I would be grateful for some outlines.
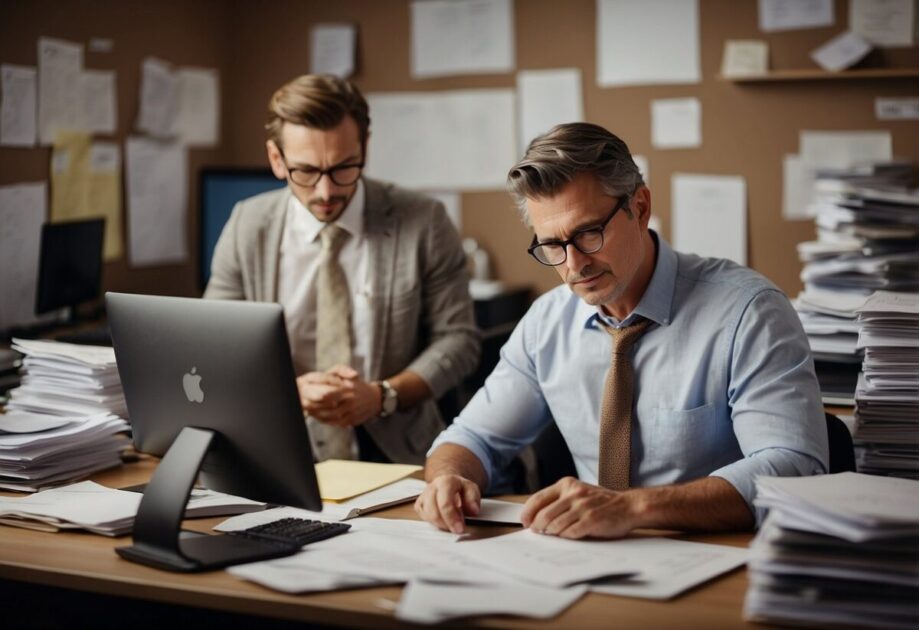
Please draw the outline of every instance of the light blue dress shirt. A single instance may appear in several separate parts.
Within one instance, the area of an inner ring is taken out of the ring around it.
[[[622,323],[601,313],[562,285],[536,300],[502,349],[499,364],[454,423],[435,440],[430,453],[443,443],[456,443],[472,451],[481,461],[490,480],[523,448],[532,442],[553,418],[571,451],[580,480],[597,484],[600,403],[611,358],[611,338],[598,324],[599,317],[614,327],[631,325],[639,315],[653,322],[631,350],[635,379],[631,456],[632,487],[672,484],[714,475],[729,481],[747,501],[759,524],[764,514],[753,507],[756,475],[791,476],[819,474],[827,471],[828,449],[824,413],[809,346],[800,321],[785,295],[760,274],[726,260],[699,257],[676,252],[654,234],[658,247],[656,266],[649,286],[634,311]]]

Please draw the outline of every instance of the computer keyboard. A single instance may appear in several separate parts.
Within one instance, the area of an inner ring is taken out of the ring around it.
[[[335,522],[327,522],[296,518],[286,518],[230,533],[234,535],[238,535],[287,544],[296,543],[301,546],[316,542],[345,533],[351,528],[350,524]]]

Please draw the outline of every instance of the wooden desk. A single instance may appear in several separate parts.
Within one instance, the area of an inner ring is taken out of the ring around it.
[[[393,617],[393,613],[377,605],[381,599],[398,602],[400,587],[386,587],[295,596],[278,593],[241,580],[221,571],[202,574],[183,574],[163,572],[121,560],[112,549],[125,544],[128,538],[113,539],[86,533],[45,533],[0,525],[0,579],[118,597],[253,615],[263,618],[295,620],[333,626],[392,627],[403,625]],[[462,621],[463,626],[498,628],[584,628],[601,626],[623,628],[715,628],[752,627],[742,621],[741,608],[747,584],[746,570],[737,570],[669,602],[590,594],[558,617],[547,621],[495,616]],[[94,476],[96,481],[115,488],[146,482],[156,462],[148,460]],[[750,534],[680,536],[688,540],[746,546],[751,538]],[[186,520],[186,528],[205,532],[224,518]],[[385,517],[416,518],[409,504],[374,514]],[[514,528],[481,526],[473,529],[484,536],[507,532]],[[133,621],[121,625],[138,627]],[[66,619],[67,611],[61,611],[62,618]]]

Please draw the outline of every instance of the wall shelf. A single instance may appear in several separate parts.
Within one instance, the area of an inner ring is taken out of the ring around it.
[[[919,68],[881,68],[877,69],[862,69],[834,72],[817,69],[776,70],[760,75],[729,77],[718,74],[719,80],[737,83],[754,83],[833,80],[919,78]]]

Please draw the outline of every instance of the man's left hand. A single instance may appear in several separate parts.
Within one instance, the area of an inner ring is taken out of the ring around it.
[[[588,484],[572,477],[566,477],[531,496],[525,505],[521,518],[523,525],[539,533],[573,539],[589,537],[598,538],[621,538],[640,525],[635,514],[636,493],[631,491],[619,492]]]
[[[328,370],[327,374],[340,379],[345,382],[344,386],[350,391],[350,395],[342,396],[336,407],[324,411],[322,420],[337,426],[348,427],[358,426],[379,415],[382,405],[382,393],[377,385],[363,380],[355,369],[347,366],[339,365]]]

